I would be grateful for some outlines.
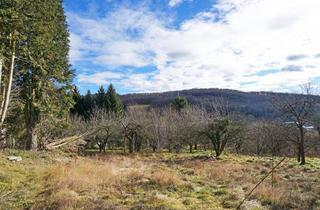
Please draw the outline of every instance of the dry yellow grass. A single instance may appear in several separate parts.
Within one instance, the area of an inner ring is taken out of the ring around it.
[[[54,209],[108,209],[125,208],[113,202],[121,198],[125,193],[126,185],[136,182],[143,178],[143,164],[137,160],[134,164],[131,158],[115,156],[114,158],[107,157],[103,158],[78,158],[65,163],[56,163],[43,169],[40,176],[43,177],[43,181],[47,189],[43,194],[45,198],[41,204],[35,206],[40,209],[46,206],[54,206]]]
[[[181,179],[178,174],[174,171],[168,170],[157,170],[153,172],[150,177],[151,182],[160,186],[176,186],[182,183]]]
[[[63,155],[25,153],[23,157],[23,161],[19,163],[10,163],[5,159],[6,155],[0,153],[0,209],[73,209],[185,209],[234,209],[243,198],[252,188],[270,170],[270,162],[268,158],[250,158],[243,156],[227,156],[220,160],[207,159],[202,156],[194,156],[187,154],[115,155],[104,155],[93,157],[70,157]],[[320,188],[319,179],[320,166],[315,158],[312,164],[302,167],[292,161],[287,162],[276,171],[274,178],[274,188],[271,187],[271,179],[269,178],[257,189],[244,205],[244,209],[320,209]]]
[[[48,174],[48,181],[51,183],[55,183],[55,187],[60,188],[68,188],[78,192],[89,190],[95,190],[99,188],[107,187],[115,183],[118,179],[118,177],[116,178],[115,168],[113,164],[103,163],[99,161],[85,160],[80,160],[75,163],[65,164],[56,164],[50,167],[45,173]]]
[[[201,176],[205,176],[207,179],[212,180],[215,182],[221,182],[219,183],[227,182],[231,180],[233,180],[233,182],[239,182],[244,181],[245,178],[247,182],[248,180],[249,182],[252,177],[247,175],[249,175],[251,170],[247,170],[245,166],[239,163],[231,163],[218,161],[214,160],[214,161],[207,162],[195,161],[194,163],[190,162],[184,165],[189,168],[193,168],[195,174]]]
[[[289,196],[286,196],[286,192],[285,188],[281,187],[273,187],[269,185],[265,184],[261,184],[253,194],[253,196],[252,197],[262,201],[263,202],[267,203],[265,204],[285,203],[287,199],[285,199]]]

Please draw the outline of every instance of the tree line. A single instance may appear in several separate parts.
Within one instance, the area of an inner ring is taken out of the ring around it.
[[[94,109],[98,109],[108,113],[114,113],[118,115],[121,114],[124,108],[120,99],[116,92],[115,88],[111,83],[108,87],[107,91],[106,91],[103,86],[100,86],[98,92],[95,94],[91,94],[90,90],[88,90],[86,94],[82,96],[79,91],[78,88],[75,88],[73,94],[73,98],[75,102],[74,106],[70,110],[72,115],[77,115],[82,117],[86,120],[89,120],[93,114]]]
[[[221,98],[212,103],[210,110],[204,106],[192,105],[183,97],[177,97],[168,106],[159,108],[137,105],[127,106],[120,115],[97,108],[92,111],[90,120],[75,118],[73,125],[84,128],[82,132],[101,126],[101,130],[87,138],[84,147],[93,149],[97,148],[101,152],[111,149],[127,151],[131,153],[149,150],[153,152],[165,151],[178,153],[187,150],[191,152],[201,150],[210,150],[215,158],[219,158],[225,150],[240,154],[258,155],[285,156],[296,157],[301,164],[306,164],[306,155],[320,155],[320,136],[317,130],[318,123],[314,119],[314,110],[317,105],[316,101],[306,95],[304,98],[292,96],[290,100],[284,100],[280,97],[273,100],[273,105],[281,112],[282,118],[277,120],[258,120],[234,113],[228,108],[228,102]],[[312,129],[307,127],[308,123],[314,125]]]

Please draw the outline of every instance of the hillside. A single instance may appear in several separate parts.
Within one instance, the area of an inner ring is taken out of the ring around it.
[[[149,105],[153,107],[160,107],[168,105],[174,98],[178,96],[182,96],[186,97],[191,104],[199,105],[200,104],[207,106],[210,106],[214,101],[223,99],[223,101],[227,102],[230,110],[234,112],[257,118],[263,118],[268,119],[277,117],[278,115],[272,104],[272,100],[277,97],[282,98],[287,98],[294,95],[301,97],[304,95],[291,94],[285,93],[261,92],[244,92],[235,90],[225,89],[219,89],[213,88],[211,89],[194,89],[178,91],[174,91],[158,93],[150,93],[130,94],[122,95],[121,98],[122,102],[126,105]],[[316,100],[320,100],[320,96],[313,96]]]

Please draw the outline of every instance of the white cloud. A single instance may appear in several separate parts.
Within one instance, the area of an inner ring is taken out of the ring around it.
[[[182,0],[169,0],[168,6],[169,5],[170,7],[174,7],[182,3],[184,1]]]
[[[162,28],[157,25],[163,24],[156,18],[155,14],[151,13],[142,7],[140,11],[126,8],[121,8],[98,20],[80,17],[79,15],[73,14],[68,14],[68,21],[74,30],[72,30],[71,37],[71,49],[70,58],[73,63],[83,60],[89,60],[94,63],[104,65],[108,65],[114,67],[125,65],[137,67],[141,67],[147,65],[150,59],[146,54],[147,49],[142,40],[147,30],[154,28]]]
[[[90,59],[92,63],[114,69],[121,66],[141,67],[151,65],[156,66],[158,70],[152,73],[140,74],[130,72],[123,77],[119,78],[119,83],[135,91],[159,91],[183,89],[196,87],[203,88],[215,87],[248,90],[281,90],[284,85],[288,87],[296,86],[320,75],[320,59],[316,57],[320,52],[320,27],[318,27],[320,1],[310,0],[220,0],[218,4],[214,5],[211,12],[201,13],[193,18],[182,23],[178,29],[173,29],[166,23],[167,19],[158,16],[146,8],[135,9],[127,8],[120,8],[100,20],[87,19],[70,14],[69,19],[78,29],[71,35],[71,57],[73,61],[86,60]],[[77,81],[101,84],[104,80],[94,75],[79,76]],[[263,75],[256,74],[263,70],[279,70],[275,73]]]
[[[120,79],[124,77],[124,76],[122,73],[109,71],[103,71],[105,72],[101,72],[88,75],[89,74],[79,74],[78,77],[78,82],[90,83],[93,84],[102,85],[109,84]]]

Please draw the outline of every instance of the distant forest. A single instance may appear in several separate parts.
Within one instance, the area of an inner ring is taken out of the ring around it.
[[[152,93],[130,94],[123,95],[120,97],[122,102],[125,106],[132,105],[149,105],[153,107],[163,107],[168,105],[178,96],[186,97],[191,104],[204,106],[208,109],[210,109],[211,105],[217,101],[222,101],[227,104],[230,110],[235,113],[259,119],[274,119],[280,117],[280,114],[275,109],[271,102],[277,97],[287,98],[293,95],[296,95],[302,98],[305,97],[313,97],[315,100],[320,101],[320,96],[310,96],[284,93],[264,92],[244,92],[235,90],[211,88],[213,89],[194,89],[178,91],[174,91],[159,93]],[[320,113],[320,106],[315,109]]]
[[[281,117],[281,114],[277,111],[273,105],[273,101],[277,98],[281,98],[285,99],[293,96],[302,97],[311,97],[316,101],[320,101],[320,96],[312,95],[282,93],[266,92],[244,92],[236,90],[212,88],[213,89],[193,89],[187,90],[156,93],[140,93],[120,95],[115,96],[116,93],[111,84],[106,94],[111,91],[114,98],[119,98],[121,105],[117,101],[116,106],[121,106],[125,109],[130,106],[135,106],[139,105],[154,108],[161,108],[168,107],[178,96],[185,97],[190,104],[202,107],[209,111],[219,104],[227,107],[229,112],[231,112],[235,115],[241,116],[245,116],[249,118],[260,119],[273,120]],[[103,87],[100,87],[99,91],[93,95],[89,90],[85,95],[80,97],[79,93],[76,94],[76,100],[75,110],[81,110],[77,113],[88,118],[90,112],[95,108],[102,108],[104,91]],[[320,106],[316,107],[316,112],[320,113]],[[106,105],[111,102],[105,102]]]

